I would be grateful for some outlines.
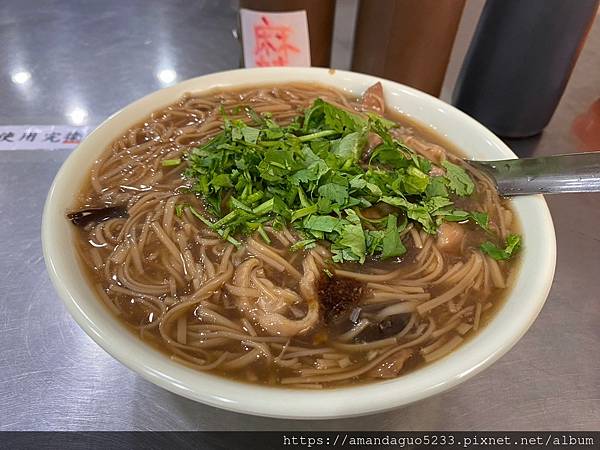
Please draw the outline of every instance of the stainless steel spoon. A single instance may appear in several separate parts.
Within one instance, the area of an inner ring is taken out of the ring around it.
[[[534,194],[570,193],[581,192],[600,192],[600,151],[594,152],[560,155],[543,157],[493,161],[466,161],[471,165],[487,173],[495,181],[499,194],[505,196],[514,196]]]

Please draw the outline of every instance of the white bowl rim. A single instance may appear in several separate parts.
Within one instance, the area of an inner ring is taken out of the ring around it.
[[[107,145],[106,136],[114,137],[155,110],[176,100],[183,92],[207,90],[216,87],[237,87],[302,81],[326,84],[356,93],[379,80],[383,83],[386,95],[400,96],[403,101],[417,105],[410,114],[419,119],[419,111],[436,115],[440,121],[448,120],[456,122],[463,133],[481,141],[487,159],[515,158],[514,153],[495,135],[469,116],[442,101],[407,86],[372,76],[338,70],[314,68],[261,68],[232,70],[198,77],[152,93],[132,103],[111,116],[92,132],[66,160],[57,174],[48,194],[42,219],[42,241],[45,260],[52,283],[70,313],[83,330],[106,351],[122,363],[153,383],[180,395],[213,406],[237,412],[278,418],[317,419],[349,417],[390,410],[445,391],[474,376],[497,360],[515,345],[535,320],[547,297],[553,280],[556,258],[556,244],[553,223],[543,196],[518,197],[513,203],[522,223],[525,244],[521,257],[521,267],[513,288],[504,304],[485,328],[449,356],[405,376],[388,381],[320,391],[263,387],[198,372],[170,360],[164,355],[126,332],[103,306],[98,310],[99,301],[89,287],[74,282],[73,278],[81,280],[81,271],[72,248],[65,252],[65,239],[71,239],[63,214],[72,200],[72,178],[82,173],[81,164],[85,165],[87,171],[93,160],[88,154],[98,155],[102,150],[93,149],[99,144]],[[396,105],[395,109],[407,113]]]

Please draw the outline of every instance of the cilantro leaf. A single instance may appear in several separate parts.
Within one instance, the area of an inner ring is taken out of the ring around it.
[[[443,161],[442,165],[446,170],[446,177],[448,181],[448,187],[455,193],[460,196],[466,196],[471,195],[474,191],[474,184],[470,177],[463,168],[448,161]]]
[[[365,235],[360,220],[354,211],[350,210],[346,210],[348,213],[348,220],[351,222],[344,225],[340,233],[340,238],[336,241],[332,247],[334,253],[339,254],[340,249],[344,259],[358,261],[364,264],[366,253],[366,242]],[[351,214],[355,215],[357,220],[351,220]]]
[[[452,205],[453,203],[449,198],[442,196],[434,196],[423,202],[423,204],[429,213],[434,213],[439,210],[445,207]]]
[[[327,200],[331,203],[337,204],[341,206],[345,204],[348,199],[349,194],[347,188],[341,185],[333,183],[329,183],[321,186],[318,190],[320,197]]]
[[[351,188],[359,190],[367,186],[367,182],[368,181],[364,180],[362,173],[352,178],[349,183]]]
[[[405,210],[408,217],[409,218],[421,224],[423,228],[423,230],[430,234],[434,234],[436,230],[435,222],[432,218],[430,213],[425,206],[412,203],[401,197],[394,197],[384,196],[381,200],[389,205],[400,207]]]
[[[421,170],[414,166],[410,166],[406,171],[406,175],[403,180],[404,189],[407,194],[419,194],[423,193],[426,189],[429,183],[429,176],[421,171]]]
[[[488,229],[489,219],[488,214],[483,212],[474,211],[470,213],[470,218],[478,225],[483,229],[487,231],[489,228]]]
[[[386,144],[386,143],[378,145],[372,153],[368,164],[379,163],[396,167],[406,167],[409,163],[406,157],[398,150],[396,146],[392,144]]]
[[[346,159],[358,160],[366,143],[366,134],[363,129],[346,135],[332,146],[332,153],[343,159],[348,160]]]
[[[332,232],[340,222],[340,219],[332,216],[326,215],[321,216],[317,215],[311,215],[304,220],[304,227],[308,229],[326,232]]]
[[[322,100],[318,99],[314,102],[317,103],[321,102],[323,106],[324,122],[326,128],[333,129],[340,132],[347,131],[353,132],[362,129],[367,121],[357,114],[339,108]]]
[[[387,259],[393,257],[400,256],[406,253],[406,249],[401,240],[397,224],[397,217],[393,215],[388,215],[386,230],[383,238],[382,259]]]
[[[256,144],[257,141],[260,133],[259,129],[247,126],[246,126],[241,129],[242,135],[246,143]]]
[[[228,174],[220,174],[216,176],[215,176],[210,182],[213,186],[221,188],[228,188],[233,187],[230,177]]]
[[[426,188],[425,193],[427,197],[433,197],[437,196],[444,197],[448,197],[448,190],[446,186],[448,182],[446,177],[439,176],[431,177],[429,183]]]
[[[489,241],[484,242],[480,247],[482,251],[490,256],[496,260],[506,260],[512,257],[520,250],[521,246],[521,239],[520,235],[515,234],[511,234],[507,236],[504,249],[500,248],[493,243]]]
[[[293,252],[299,250],[312,248],[315,246],[316,240],[317,239],[305,239],[303,240],[297,241],[297,242],[290,246],[289,250]]]
[[[443,220],[454,222],[461,222],[465,221],[470,220],[479,226],[485,231],[489,231],[489,218],[487,213],[475,211],[469,212],[461,210],[445,210],[441,211],[438,211],[433,214],[443,218]]]

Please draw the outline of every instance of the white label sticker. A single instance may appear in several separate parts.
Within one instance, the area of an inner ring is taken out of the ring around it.
[[[281,13],[263,12],[245,9],[240,9],[240,16],[245,67],[294,66],[304,66],[309,67],[311,63],[310,54],[310,45],[306,12],[305,10]]]
[[[12,126],[0,126],[0,150],[35,150],[74,149],[85,137],[89,132],[91,127],[64,126],[52,125],[39,126],[33,125]]]

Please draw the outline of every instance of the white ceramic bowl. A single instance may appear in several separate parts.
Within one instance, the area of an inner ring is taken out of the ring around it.
[[[75,195],[86,178],[91,164],[113,139],[154,111],[176,101],[184,92],[200,92],[217,87],[230,87],[298,81],[323,83],[356,95],[377,81],[382,81],[388,106],[426,124],[475,159],[506,159],[515,157],[511,150],[481,124],[446,103],[414,89],[370,76],[342,71],[311,68],[269,68],[236,70],[199,77],[153,93],[131,104],[108,119],[83,141],[66,161],[56,176],[45,205],[42,229],[43,247],[47,268],[56,289],[73,317],[88,335],[118,360],[150,381],[177,394],[214,406],[239,412],[272,417],[307,419],[345,417],[385,411],[446,391],[482,371],[509,350],[529,328],[543,306],[552,282],[555,267],[556,247],[553,225],[546,203],[541,196],[516,198],[513,203],[522,224],[524,243],[520,272],[509,297],[492,321],[474,338],[445,358],[400,378],[361,386],[315,391],[263,387],[241,383],[193,370],[177,363],[137,339],[114,318],[93,293],[77,260],[73,243],[73,227],[65,218],[65,211],[74,204]]]

